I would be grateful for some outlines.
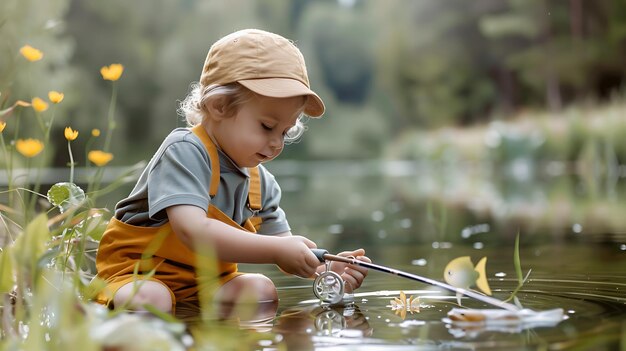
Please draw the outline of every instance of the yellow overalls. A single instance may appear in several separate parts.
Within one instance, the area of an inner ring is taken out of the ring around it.
[[[158,227],[143,227],[131,225],[112,218],[100,242],[96,260],[97,276],[107,283],[106,288],[98,294],[95,301],[109,305],[118,289],[136,279],[148,279],[163,283],[169,288],[173,303],[195,297],[198,291],[198,284],[196,278],[197,255],[187,246],[181,242],[171,228],[170,222]],[[212,175],[210,183],[209,194],[212,199],[217,193],[220,177],[220,167],[217,149],[204,129],[199,125],[192,128],[193,133],[200,138],[210,157]],[[251,217],[241,226],[212,204],[210,203],[206,217],[221,221],[234,227],[254,233],[262,221],[260,217]],[[261,187],[259,169],[249,167],[250,180],[248,203],[254,214],[261,209]],[[242,273],[238,272],[236,263],[217,261],[219,276],[215,278],[216,284],[222,285]],[[154,269],[154,275],[143,277]],[[133,274],[138,264],[138,274]],[[146,258],[146,252],[150,252]]]

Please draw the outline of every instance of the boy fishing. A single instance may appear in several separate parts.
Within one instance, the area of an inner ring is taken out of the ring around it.
[[[281,190],[274,177],[262,164],[280,155],[286,141],[296,140],[304,130],[302,119],[306,117],[321,117],[325,109],[322,99],[311,90],[303,56],[292,42],[276,34],[260,30],[249,29],[236,32],[222,38],[211,46],[204,64],[199,82],[181,104],[180,110],[189,127],[175,129],[167,136],[146,167],[129,196],[120,201],[101,241],[97,257],[98,276],[108,284],[96,300],[112,307],[119,306],[140,309],[149,304],[163,311],[172,311],[177,302],[196,298],[200,289],[210,289],[217,302],[235,303],[242,290],[254,292],[259,302],[277,300],[277,292],[273,282],[264,275],[239,272],[237,263],[273,263],[286,273],[308,278],[324,271],[324,267],[311,251],[317,245],[305,237],[292,234],[284,211],[280,206]],[[336,262],[330,266],[346,283],[348,291],[358,288],[367,274],[367,268]],[[217,273],[198,282],[199,255],[210,249],[218,260],[211,269]],[[365,262],[371,262],[362,249],[339,253],[344,257],[352,256]]]

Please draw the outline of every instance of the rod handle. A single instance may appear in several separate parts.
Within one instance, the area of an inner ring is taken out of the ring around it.
[[[325,260],[324,255],[329,253],[328,250],[322,249],[311,249],[312,253],[313,252],[320,262],[325,262]]]

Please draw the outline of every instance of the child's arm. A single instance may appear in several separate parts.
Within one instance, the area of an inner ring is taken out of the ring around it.
[[[247,263],[271,263],[276,264],[285,272],[303,277],[311,277],[319,265],[319,261],[309,248],[316,248],[315,242],[301,236],[267,236],[250,233],[233,227],[218,220],[208,218],[205,211],[198,207],[189,205],[178,205],[166,208],[169,221],[173,230],[184,244],[196,251],[198,247],[206,246],[213,247],[219,259],[230,262]]]

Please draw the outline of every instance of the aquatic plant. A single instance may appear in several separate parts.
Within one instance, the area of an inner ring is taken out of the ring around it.
[[[434,206],[430,200],[427,204],[427,219],[429,223],[431,223],[435,230],[435,235],[440,242],[445,238],[445,234],[447,231],[447,224],[448,226],[447,217],[447,210],[443,203],[440,203],[438,216],[435,212]]]
[[[517,287],[513,290],[511,294],[505,301],[506,302],[513,300],[517,306],[522,307],[520,302],[516,295],[520,290],[527,280],[532,270],[531,268],[524,277],[522,273],[520,254],[519,250],[520,244],[519,246],[520,233],[518,232],[516,236],[515,244],[514,249],[514,258],[513,256],[515,272],[518,282]]]

